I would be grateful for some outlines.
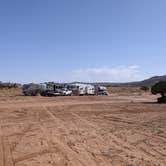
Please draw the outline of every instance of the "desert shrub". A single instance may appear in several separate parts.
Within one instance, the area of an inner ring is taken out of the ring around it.
[[[166,95],[165,97],[166,91],[166,81],[161,81],[157,83],[153,86],[152,86],[151,90],[152,94],[157,95],[155,94],[160,94],[161,96],[161,98],[158,98],[158,102],[161,103],[166,103]]]
[[[23,88],[23,94],[26,96],[37,96],[39,94],[40,90],[40,86],[37,84],[31,83],[29,84],[24,84],[22,90]]]
[[[6,89],[19,88],[20,85],[16,83],[6,83],[0,82],[0,89]]]
[[[142,86],[141,85],[140,90],[145,91],[149,91],[149,87],[146,86]]]

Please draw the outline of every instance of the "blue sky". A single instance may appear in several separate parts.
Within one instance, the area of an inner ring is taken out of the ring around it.
[[[99,81],[122,82],[140,80],[155,75],[161,75],[165,74],[166,52],[166,0],[0,0],[0,81],[31,82],[56,81],[60,82],[81,81]]]

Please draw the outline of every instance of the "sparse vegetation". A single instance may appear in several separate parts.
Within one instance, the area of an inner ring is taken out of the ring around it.
[[[17,88],[21,85],[14,83],[4,83],[0,82],[0,89],[8,89]]]
[[[110,94],[116,94],[124,96],[128,95],[127,96],[132,94],[136,94],[141,95],[142,94],[142,90],[141,92],[140,87],[108,87],[108,90]]]
[[[141,86],[140,89],[141,90],[146,92],[149,91],[149,87],[145,86]]]

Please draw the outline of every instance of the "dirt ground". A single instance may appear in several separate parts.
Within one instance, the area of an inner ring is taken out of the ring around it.
[[[15,94],[0,95],[0,166],[155,166],[166,166],[166,104],[155,104],[156,96],[135,91],[127,93],[126,89],[123,91],[118,91],[114,89],[112,94],[108,96],[64,97],[26,97],[19,94]]]

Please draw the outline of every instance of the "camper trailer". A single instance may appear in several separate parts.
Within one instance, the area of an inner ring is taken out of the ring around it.
[[[76,87],[77,87],[77,95],[81,95],[79,96],[86,95],[95,95],[95,87],[93,85],[89,84],[75,83],[77,84],[71,84]]]
[[[87,95],[108,95],[107,88],[102,86],[95,86],[91,84],[76,83],[72,84],[58,84],[54,83],[50,82],[52,83],[37,84],[32,84],[24,85],[23,88],[23,93],[26,95],[37,95],[40,91],[40,95],[43,96],[67,96],[76,95],[80,96]]]
[[[77,83],[75,84],[71,84],[77,88],[77,95],[83,96],[81,95],[86,95],[86,85],[85,84],[81,84]]]
[[[88,84],[86,87],[86,94],[89,95],[95,95],[95,87],[92,85]]]

